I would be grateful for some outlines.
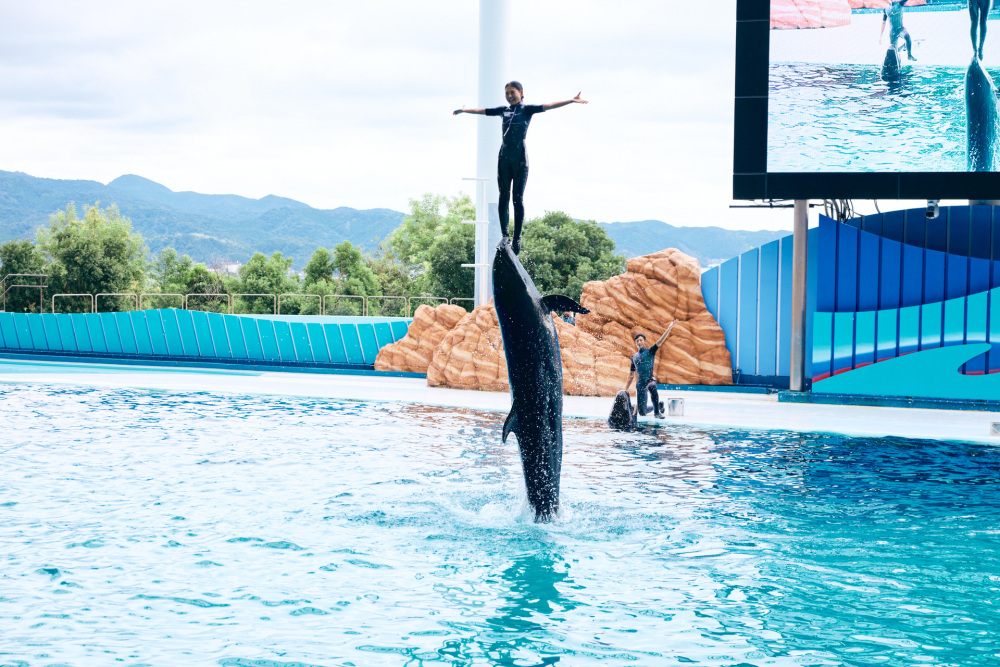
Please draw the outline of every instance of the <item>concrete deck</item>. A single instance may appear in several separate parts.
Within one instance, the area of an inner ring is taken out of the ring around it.
[[[233,372],[192,369],[169,369],[99,364],[70,364],[6,361],[0,364],[0,383],[31,383],[212,393],[277,395],[380,402],[401,402],[496,411],[505,414],[510,408],[509,394],[429,388],[423,379],[370,376],[268,372]],[[969,441],[1000,444],[1000,438],[990,436],[991,422],[1000,422],[1000,413],[927,409],[779,403],[775,394],[760,394],[666,391],[660,398],[684,398],[684,416],[656,420],[643,417],[643,421],[664,424],[685,424],[726,428],[768,429],[834,433],[857,436],[895,436],[924,439]],[[606,420],[611,404],[611,398],[565,397],[565,416]]]

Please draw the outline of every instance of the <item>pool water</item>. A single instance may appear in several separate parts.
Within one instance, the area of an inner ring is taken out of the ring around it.
[[[1000,655],[1000,451],[987,445],[664,426],[637,434],[611,433],[597,421],[566,420],[562,517],[552,525],[534,525],[525,503],[516,443],[500,444],[502,414],[416,405],[0,384],[0,665],[171,665],[280,666],[303,665],[996,665]]]
[[[904,66],[899,81],[886,82],[881,79],[881,65],[839,65],[796,63],[775,63],[770,66],[767,169],[774,172],[835,172],[839,171],[884,172],[950,172],[967,170],[966,144],[967,138],[964,84],[966,68],[922,65]],[[1000,69],[987,68],[994,81],[1000,80]]]

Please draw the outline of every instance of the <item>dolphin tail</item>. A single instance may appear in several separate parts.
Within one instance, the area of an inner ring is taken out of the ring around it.
[[[541,300],[543,305],[551,311],[568,311],[582,314],[586,314],[590,313],[589,309],[585,308],[576,301],[565,295],[554,294],[543,297]]]
[[[512,408],[504,423],[502,434],[502,442],[505,443],[508,436],[517,426],[517,417],[515,409]]]

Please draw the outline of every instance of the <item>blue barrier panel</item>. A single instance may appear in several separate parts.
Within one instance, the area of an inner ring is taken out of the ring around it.
[[[854,368],[854,347],[855,343],[854,324],[855,313],[851,312],[839,312],[834,314],[833,323],[833,370],[834,374]]]
[[[349,363],[341,332],[341,327],[333,323],[324,325],[329,350],[332,362],[337,363]]]
[[[101,327],[104,333],[104,337],[108,352],[112,354],[122,354],[123,350],[120,334],[115,319],[115,313],[109,312],[96,314],[100,321]]]
[[[908,209],[905,211],[904,236],[904,244],[921,249],[925,248],[927,224],[926,209]]]
[[[807,351],[811,344],[813,333],[813,320],[811,314],[816,312],[816,299],[818,279],[819,275],[817,271],[807,269],[806,286],[805,347]],[[807,244],[808,248],[807,257],[807,266],[817,267],[820,251],[818,228],[808,229]],[[804,361],[806,377],[811,377],[811,356],[806,352]]]
[[[987,359],[989,372],[1000,371],[1000,352],[996,351],[996,347],[1000,342],[1000,289],[993,289],[988,294],[988,342],[992,343],[994,347],[988,354]],[[1000,224],[1000,215],[995,223]]]
[[[836,281],[837,286],[836,301],[836,310],[840,312],[855,312],[857,308],[858,250],[858,238],[859,232],[854,228],[844,225],[839,225],[839,230],[837,250],[837,265],[836,272],[830,282]]]
[[[717,266],[709,269],[702,274],[701,279],[701,285],[702,295],[706,305],[707,310],[718,320],[719,276],[719,270]]]
[[[901,255],[903,246],[899,243],[888,239],[883,239],[881,245],[881,259],[880,266],[881,276],[879,310],[896,309],[900,307],[902,268]]]
[[[947,226],[948,240],[948,252],[951,254],[970,257],[970,217],[969,206],[954,206],[949,208],[949,217]]]
[[[833,339],[832,337],[834,313],[818,312],[814,316],[814,333],[811,358],[812,376],[814,380],[824,378],[832,374],[832,367]]]
[[[393,339],[393,343],[403,339],[407,335],[409,326],[407,322],[397,321],[393,321],[391,324]]]
[[[172,356],[183,356],[184,352],[179,329],[174,309],[160,309],[146,312],[146,317],[154,354],[166,354]]]
[[[932,250],[927,250],[924,254],[923,301],[927,303],[943,301],[945,298],[947,254]]]
[[[241,324],[240,318],[234,315],[221,315],[230,347],[231,354],[234,359],[247,359],[249,358]]]
[[[793,251],[793,244],[792,237],[787,236],[780,239],[780,260],[781,264],[780,273],[781,278],[780,285],[778,322],[778,347],[777,356],[779,376],[790,376],[791,307]],[[810,272],[816,272],[814,267]]]
[[[388,322],[382,322],[373,324],[376,339],[379,349],[394,342],[390,326]]]
[[[199,355],[203,357],[219,357],[216,353],[211,330],[209,325],[208,314],[202,311],[190,311],[191,320],[193,324]]]
[[[757,315],[759,252],[755,249],[744,253],[740,257],[740,286],[739,290],[740,302],[738,336],[738,344],[740,352],[738,367],[743,374],[757,375]]]
[[[973,258],[969,260],[969,293],[973,294],[987,291],[991,287],[990,282],[991,264],[989,260],[977,258]]]
[[[278,345],[273,321],[264,319],[260,319],[257,323],[264,359],[270,361],[281,361],[281,356]]]
[[[177,321],[178,331],[184,355],[191,357],[201,356],[201,352],[199,348],[194,322],[191,311],[180,309],[168,311],[175,315]]]
[[[972,256],[979,259],[990,259],[991,243],[992,239],[991,237],[992,207],[980,206],[971,207],[971,230],[970,239]]]
[[[966,299],[969,297],[962,297],[944,302],[943,307],[943,345],[952,345],[963,344],[965,341],[967,320],[966,319]]]
[[[917,306],[922,303],[923,285],[923,249],[903,244],[902,251],[901,307]]]
[[[760,275],[758,347],[758,374],[769,376],[778,375],[777,359],[778,305],[780,248],[778,242],[770,242],[760,247]]]
[[[136,335],[133,329],[133,325],[130,312],[118,312],[113,314],[118,331],[123,355],[124,354],[134,355],[138,353],[138,347],[136,341]]]
[[[719,268],[720,273],[719,312],[717,319],[725,334],[725,344],[731,355],[731,361],[734,369],[738,367],[739,350],[738,340],[739,312],[738,294],[739,282],[739,258],[735,258],[722,263]]]
[[[73,329],[73,322],[71,316],[63,315],[57,318],[62,351],[75,352],[80,351],[77,346],[76,339]]]
[[[90,337],[90,342],[94,352],[99,353],[107,353],[108,349],[103,328],[101,324],[100,314],[85,314],[84,316]]]
[[[30,350],[34,349],[34,345],[32,341],[28,324],[27,315],[22,313],[13,313],[14,328],[17,337],[19,349],[26,350]]]
[[[855,366],[867,365],[875,362],[876,311],[864,311],[856,314],[855,323],[855,339],[854,362]]]
[[[820,249],[817,267],[818,274],[824,278],[819,281],[817,288],[817,311],[832,312],[837,309],[838,265],[837,259],[838,249],[838,229],[841,225],[831,219],[821,216],[819,222],[818,234]]]
[[[295,362],[297,360],[291,336],[291,332],[287,321],[275,320],[273,324],[277,346],[281,360]]]
[[[62,351],[62,347],[58,325],[58,319],[56,315],[52,314],[41,314],[42,327],[45,336],[47,349],[57,351]]]
[[[877,237],[882,235],[883,221],[883,216],[880,214],[873,214],[859,218],[860,225],[853,225],[871,235]]]
[[[315,362],[310,345],[308,332],[304,323],[300,322],[290,322],[290,331],[297,361],[302,362]]]
[[[69,316],[72,320],[73,329],[78,350],[81,352],[90,352],[94,351],[90,338],[87,322],[87,314],[73,314]]]
[[[17,337],[12,313],[0,312],[0,341],[5,349],[19,349],[19,345]]]
[[[905,211],[892,211],[883,214],[883,238],[902,243],[904,239]]]
[[[314,360],[320,363],[331,363],[331,359],[325,334],[323,328],[323,324],[312,322],[306,325],[308,334],[310,347],[312,351]]]
[[[209,331],[212,341],[214,349],[214,355],[218,358],[232,358],[231,346],[229,340],[224,318],[227,316],[217,313],[205,313]]]
[[[920,336],[920,305],[906,307],[899,309],[899,355],[917,351],[919,348]]]
[[[920,337],[919,350],[930,349],[941,347],[943,339],[942,332],[942,318],[943,306],[941,302],[925,304],[920,307],[921,314],[920,319]]]
[[[42,319],[35,314],[25,314],[32,348],[36,350],[43,351],[48,350]]]
[[[983,292],[966,297],[966,341],[970,343],[987,342],[987,319],[988,293]],[[976,374],[986,373],[987,368],[986,364],[987,354],[971,360],[965,364],[965,372]]]
[[[957,256],[953,254],[949,254],[947,258],[947,285],[945,298],[949,299],[962,297],[968,295],[969,267],[969,260],[967,256]]]
[[[862,311],[874,311],[879,309],[880,240],[877,236],[867,233],[859,233],[858,278],[857,287],[858,297],[857,310]]]
[[[948,230],[955,213],[953,208],[949,207],[939,212],[939,219],[928,221],[926,229],[926,237],[925,248],[943,253],[948,252]]]
[[[265,357],[262,344],[262,338],[258,326],[256,318],[244,317],[239,317],[241,327],[245,344],[246,342],[247,355],[249,359],[259,360],[263,360]]]
[[[366,323],[359,323],[357,326],[358,334],[365,363],[368,364],[373,364],[377,355],[379,348],[374,332],[373,325]]]
[[[364,364],[365,362],[359,337],[357,327],[353,324],[344,324],[340,326],[340,330],[348,360],[348,363],[357,364]]]
[[[149,356],[154,354],[145,311],[134,311],[129,314],[136,343],[136,350],[137,354]],[[162,329],[158,333],[162,340]],[[161,354],[166,354],[165,349]]]

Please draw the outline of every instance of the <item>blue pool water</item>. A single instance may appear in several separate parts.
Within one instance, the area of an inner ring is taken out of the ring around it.
[[[768,111],[768,171],[784,172],[888,171],[893,172],[966,171],[966,119],[964,85],[966,67],[914,65],[904,67],[899,81],[887,82],[881,80],[881,65],[840,65],[793,63],[774,63],[770,68]],[[997,81],[1000,70],[989,69],[990,75]]]
[[[526,513],[515,443],[500,444],[498,413],[408,405],[0,384],[0,665],[207,665],[275,667],[297,665],[996,665],[1000,659],[1000,451],[985,445],[668,427],[631,435],[610,433],[597,421],[566,420],[563,515],[554,525],[535,526]]]

